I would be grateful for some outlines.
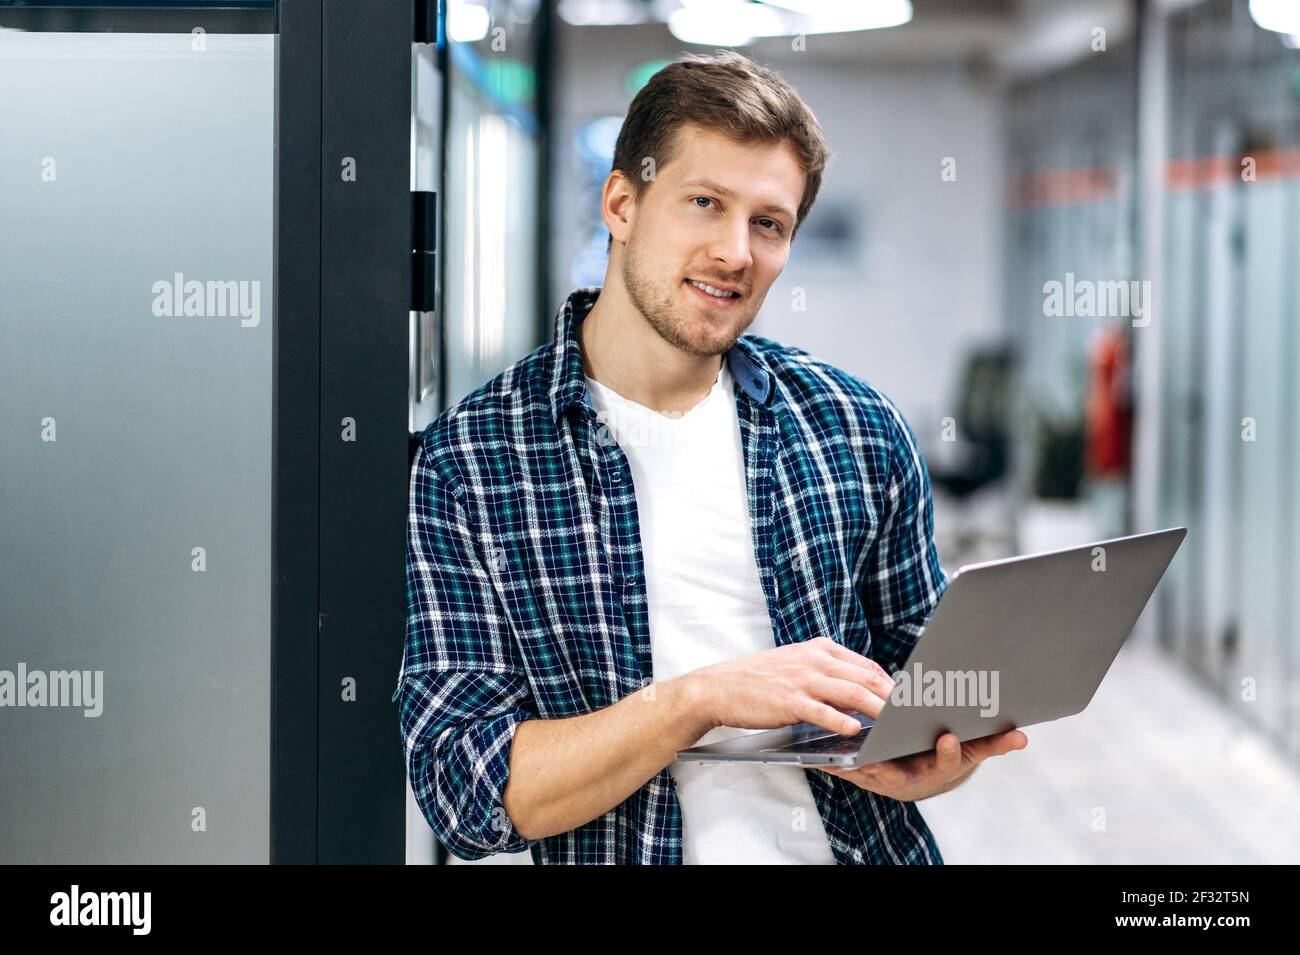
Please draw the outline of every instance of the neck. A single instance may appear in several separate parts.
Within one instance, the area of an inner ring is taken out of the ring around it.
[[[622,288],[607,284],[578,328],[576,336],[582,354],[584,374],[632,401],[665,414],[686,412],[707,397],[718,377],[725,355],[700,356],[683,350],[664,340],[634,306]]]

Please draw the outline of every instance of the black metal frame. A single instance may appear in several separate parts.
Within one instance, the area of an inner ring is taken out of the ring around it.
[[[320,444],[317,830],[317,862],[403,862],[405,845],[405,779],[398,716],[390,697],[401,665],[405,628],[405,529],[408,501],[408,352],[411,252],[410,135],[412,39],[415,7],[410,0],[368,0],[364,3],[325,3],[322,35],[320,189]],[[357,682],[355,702],[341,700],[341,683],[349,677]],[[345,181],[340,170],[346,156],[356,160],[356,181]],[[355,420],[355,441],[341,441],[343,419]],[[293,825],[273,799],[272,823]],[[323,0],[282,0],[283,10],[295,2],[321,5]],[[292,496],[296,490],[291,484],[276,497]]]
[[[0,0],[0,25],[41,32],[95,32],[188,33],[196,26],[203,26],[207,33],[273,33],[276,0],[126,0]],[[202,16],[201,22],[194,21],[196,13]]]
[[[414,7],[408,0],[370,0],[365,4],[326,4],[321,0],[281,0],[278,8],[276,278],[275,422],[271,862],[403,862],[405,841],[405,781],[399,729],[389,692],[400,667],[405,623],[404,531],[407,502],[407,344],[410,286],[409,134],[411,47]],[[342,684],[355,680],[355,701],[343,700]],[[343,441],[344,419],[354,421],[355,440]],[[342,163],[355,162],[355,181],[343,178]]]
[[[316,862],[318,811],[318,608],[320,413],[321,194],[323,11],[319,0],[285,0],[277,9],[278,42],[275,98],[276,152],[275,187],[273,395],[271,781],[270,861],[274,863]]]
[[[550,186],[552,171],[551,153],[553,146],[552,124],[555,68],[554,57],[554,10],[552,0],[546,0],[539,7],[539,30],[537,64],[540,168],[538,174],[540,189],[536,239],[538,287],[538,305],[536,311],[539,326],[539,340],[544,343],[550,340],[553,334],[551,322],[556,304],[552,298],[551,262],[549,253],[553,211]]]

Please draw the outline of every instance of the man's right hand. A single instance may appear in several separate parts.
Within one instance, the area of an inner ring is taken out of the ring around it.
[[[696,684],[706,714],[713,725],[750,729],[770,729],[808,722],[845,735],[854,735],[862,729],[857,719],[847,714],[856,711],[876,719],[895,682],[877,663],[825,637],[816,638],[705,667],[684,676]]]

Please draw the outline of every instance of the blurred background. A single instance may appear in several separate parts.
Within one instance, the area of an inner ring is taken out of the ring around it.
[[[983,765],[968,785],[920,804],[948,863],[1264,863],[1300,861],[1300,414],[1300,2],[1268,0],[377,0],[364,6],[307,0],[0,2],[0,664],[103,669],[108,689],[103,718],[5,709],[0,737],[0,861],[397,861],[464,864],[439,847],[404,781],[391,693],[402,645],[402,544],[411,439],[453,402],[550,338],[557,309],[572,289],[604,281],[606,235],[598,203],[627,104],[653,73],[684,53],[733,48],[778,71],[812,106],[836,157],[751,332],[804,348],[870,383],[898,404],[921,444],[934,490],[935,540],[949,577],[963,564],[1176,526],[1189,528],[1181,549],[1085,715],[1029,729],[1030,747]],[[160,312],[153,283],[179,302],[184,278],[246,283],[261,317]],[[527,852],[469,864],[531,864]]]
[[[837,158],[752,331],[804,348],[865,379],[895,400],[922,442],[935,494],[936,542],[948,574],[964,563],[1181,525],[1188,536],[1086,717],[1031,729],[1028,751],[984,766],[972,784],[921,804],[950,862],[1267,862],[1300,860],[1300,829],[1291,810],[1300,796],[1300,539],[1295,503],[1300,447],[1296,370],[1300,365],[1300,3],[1254,0],[920,0],[861,4],[562,0],[549,12],[547,134],[539,142],[510,117],[532,89],[511,87],[481,116],[453,121],[447,161],[479,165],[477,224],[468,191],[461,195],[463,227],[511,235],[514,215],[541,215],[540,310],[526,291],[494,301],[501,274],[532,251],[532,236],[480,247],[478,273],[448,269],[447,398],[466,392],[539,342],[568,290],[604,281],[606,233],[598,198],[627,103],[651,73],[682,53],[732,47],[777,70],[812,106]],[[449,4],[450,44],[493,64],[491,24],[516,37],[534,17],[533,4],[468,2]],[[526,163],[544,148],[538,203],[514,177],[503,196],[485,157],[502,137]]]

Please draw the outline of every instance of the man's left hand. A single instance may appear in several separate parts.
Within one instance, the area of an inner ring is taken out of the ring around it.
[[[853,768],[844,768],[825,766],[815,768],[850,781],[862,788],[901,801],[915,801],[946,792],[960,784],[987,758],[1026,748],[1028,738],[1020,729],[962,742],[953,733],[944,733],[937,742],[935,750],[906,757]]]

